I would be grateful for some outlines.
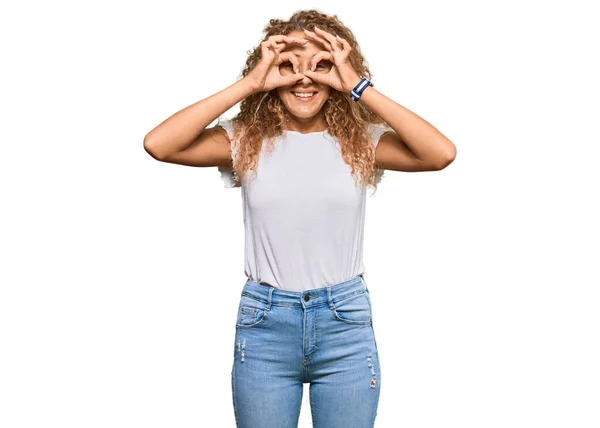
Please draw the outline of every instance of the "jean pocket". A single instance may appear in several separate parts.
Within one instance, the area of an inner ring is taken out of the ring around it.
[[[335,318],[341,321],[352,324],[361,324],[366,325],[371,324],[372,319],[371,306],[370,301],[364,290],[348,297],[344,297],[340,300],[332,300],[333,308],[332,308]]]
[[[264,321],[267,317],[267,313],[266,309],[267,303],[252,297],[246,295],[242,295],[239,303],[236,323],[236,327],[241,328],[247,328],[256,326]]]

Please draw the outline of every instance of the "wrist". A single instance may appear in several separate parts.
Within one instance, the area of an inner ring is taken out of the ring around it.
[[[360,82],[361,81],[361,77],[357,76],[356,77],[350,80],[350,85],[349,87],[345,89],[345,92],[349,94]]]
[[[368,87],[372,85],[371,84],[370,80],[365,77],[362,77],[356,84],[350,92],[350,96],[355,102],[359,101],[364,91],[368,89]]]
[[[245,77],[238,81],[238,82],[241,86],[246,94],[246,96],[249,96],[254,94],[258,92],[255,81],[248,75],[245,76]]]

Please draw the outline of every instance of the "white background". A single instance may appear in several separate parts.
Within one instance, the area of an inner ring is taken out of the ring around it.
[[[0,427],[36,427],[235,427],[230,380],[233,359],[236,311],[243,282],[243,228],[240,189],[225,189],[216,168],[196,168],[157,162],[143,150],[143,136],[171,114],[236,82],[249,51],[259,44],[269,18],[288,18],[295,10],[314,8],[337,16],[354,32],[369,64],[378,90],[432,123],[457,146],[457,159],[443,171],[422,173],[386,172],[377,194],[368,200],[365,249],[366,280],[371,292],[382,373],[377,426],[412,428],[600,427],[600,300],[598,203],[599,33],[591,2],[516,1],[312,2],[58,2],[11,3],[2,12],[1,180]],[[307,384],[299,427],[311,427]],[[232,118],[238,106],[224,115]]]

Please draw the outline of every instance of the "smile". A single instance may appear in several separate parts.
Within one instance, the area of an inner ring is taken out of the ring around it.
[[[317,92],[307,93],[302,93],[292,92],[295,96],[298,99],[302,101],[309,101],[315,98],[315,96]]]

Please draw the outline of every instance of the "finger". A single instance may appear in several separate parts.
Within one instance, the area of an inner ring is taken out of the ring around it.
[[[285,36],[285,42],[292,44],[292,43],[296,44],[303,44],[308,43],[308,40],[303,38],[293,37],[289,36]]]
[[[282,51],[287,47],[287,44],[285,40],[280,41],[279,42],[277,38],[269,38],[269,39],[263,42],[266,49],[271,49],[278,54]],[[302,45],[305,43],[302,43],[302,39],[298,39],[294,40],[291,40],[290,43],[297,43]],[[287,36],[282,36],[285,37]],[[289,38],[292,39],[294,38]]]
[[[335,37],[329,33],[315,26],[315,34],[316,34],[326,39],[331,45],[334,50],[342,50],[343,47],[339,40]]]
[[[332,55],[330,52],[323,51],[319,51],[317,54],[312,57],[309,65],[309,69],[310,71],[314,71],[317,65],[320,61],[324,59],[329,60],[331,59]]]
[[[300,38],[283,35],[273,35],[268,38],[269,43],[276,43],[278,48],[284,47],[288,44],[295,44],[302,45],[307,44],[308,40]]]
[[[338,35],[339,36],[335,36],[339,39],[338,40],[343,46],[344,51],[348,51],[351,50],[351,46],[350,46],[349,42],[342,38]]]
[[[330,51],[334,50],[333,49],[331,45],[327,40],[320,36],[315,34],[315,33],[305,29],[304,31],[305,35],[314,40],[320,43],[324,46]]]
[[[281,43],[279,43],[274,40],[269,39],[266,43],[267,48],[269,48],[278,53],[285,47],[285,44]]]
[[[270,40],[266,40],[261,43],[261,53],[262,57],[266,57],[265,56],[270,50],[275,49],[275,46],[274,46],[272,41]]]
[[[269,41],[273,40],[279,43],[285,42],[290,43],[303,43],[307,42],[307,40],[302,38],[289,36],[285,35],[273,35],[268,38]]]
[[[279,65],[284,62],[287,61],[291,62],[293,66],[295,73],[299,73],[300,62],[299,61],[298,57],[292,52],[285,52],[279,54],[278,59],[276,63]]]
[[[290,60],[294,65],[295,71],[297,74],[301,74],[300,71],[300,61],[297,55],[293,53],[292,52],[290,56]]]
[[[303,79],[305,75],[301,73],[295,73],[295,74],[288,76],[284,79],[284,85],[290,85],[294,84]]]
[[[308,77],[315,82],[320,83],[327,84],[327,81],[323,75],[309,70],[304,71],[304,75]]]

